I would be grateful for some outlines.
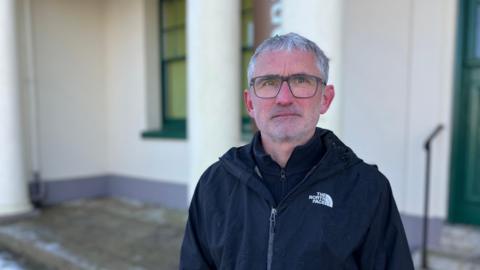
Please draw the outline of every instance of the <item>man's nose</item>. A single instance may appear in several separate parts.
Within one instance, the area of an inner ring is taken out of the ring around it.
[[[285,81],[283,81],[280,87],[280,89],[278,94],[276,97],[276,103],[279,104],[283,105],[287,105],[293,102],[294,97],[295,98],[292,93],[287,82]]]

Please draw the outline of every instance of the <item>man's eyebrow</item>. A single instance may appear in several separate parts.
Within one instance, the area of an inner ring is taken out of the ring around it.
[[[275,78],[279,78],[283,77],[277,74],[266,74],[264,75],[260,75],[252,78],[252,80],[260,78],[261,79],[270,79]]]
[[[316,76],[311,74],[300,72],[302,73],[296,73],[288,75],[291,76],[297,76],[301,75],[308,76]]]
[[[281,75],[277,74],[266,74],[262,75],[256,76],[256,78],[261,77],[281,77]]]
[[[284,76],[277,74],[270,74],[260,75],[253,78],[257,78],[261,77],[263,78],[278,77],[282,77],[297,76],[301,75],[310,76],[314,76],[314,75],[302,72],[298,73],[297,73],[286,75],[288,76]]]

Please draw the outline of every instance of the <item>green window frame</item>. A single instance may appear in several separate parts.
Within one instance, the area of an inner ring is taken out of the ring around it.
[[[147,131],[142,134],[143,137],[159,137],[185,139],[186,133],[186,68],[186,0],[159,0],[159,17],[160,63],[161,89],[161,117],[162,126],[160,130]]]
[[[246,109],[243,103],[243,90],[248,89],[247,73],[247,69],[249,61],[254,52],[254,37],[253,30],[254,32],[253,7],[253,0],[242,0],[241,15],[241,82],[241,95],[240,99],[241,103],[241,125],[242,139],[248,141],[251,137],[253,133],[252,126],[252,121],[246,110]]]

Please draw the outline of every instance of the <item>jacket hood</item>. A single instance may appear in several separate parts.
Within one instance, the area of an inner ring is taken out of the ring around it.
[[[342,142],[332,131],[325,129],[317,128],[320,133],[319,139],[325,147],[325,153],[312,169],[315,173],[316,177],[307,181],[318,181],[340,172],[362,161],[355,155],[353,151]],[[241,147],[235,147],[226,152],[220,159],[220,165],[224,167],[228,172],[234,176],[240,181],[256,190],[260,189],[260,193],[268,193],[267,189],[259,186],[263,186],[258,180],[256,165],[253,155],[253,141],[260,135],[257,133],[250,143]]]

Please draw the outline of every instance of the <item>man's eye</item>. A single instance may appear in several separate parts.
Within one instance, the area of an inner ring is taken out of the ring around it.
[[[269,80],[264,83],[267,85],[274,85],[275,84],[273,80]]]
[[[271,79],[264,79],[266,80],[262,80],[260,85],[263,87],[270,86],[275,86],[276,84],[275,80]]]
[[[305,77],[301,76],[295,76],[297,77],[293,77],[292,80],[294,84],[300,84],[307,83],[307,79]]]

